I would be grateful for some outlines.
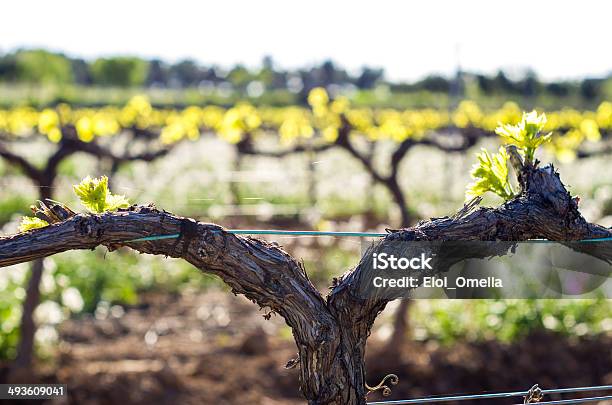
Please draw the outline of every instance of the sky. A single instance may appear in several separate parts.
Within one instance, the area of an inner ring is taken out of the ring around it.
[[[451,75],[459,63],[464,70],[490,73],[502,68],[517,72],[531,67],[541,78],[550,80],[612,73],[612,3],[604,0],[557,1],[541,0],[462,0],[431,0],[427,1],[387,0],[364,1],[358,0],[228,0],[218,1],[174,0],[170,1],[116,0],[95,1],[61,0],[48,1],[14,0],[1,4],[0,51],[4,52],[23,47],[41,47],[87,58],[116,55],[136,55],[150,58],[157,57],[172,62],[185,58],[192,58],[204,64],[215,64],[227,67],[237,63],[258,67],[264,55],[271,55],[280,68],[291,68],[311,65],[330,58],[352,71],[366,65],[384,68],[388,78],[396,80],[414,80],[433,73]]]

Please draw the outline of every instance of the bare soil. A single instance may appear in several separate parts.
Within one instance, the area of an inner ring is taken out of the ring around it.
[[[69,398],[52,402],[59,404],[163,404],[170,403],[193,404],[251,404],[272,405],[304,403],[298,389],[298,369],[287,370],[283,366],[297,353],[290,333],[278,316],[266,321],[256,305],[223,291],[213,291],[202,294],[148,294],[143,296],[140,305],[122,310],[117,307],[105,314],[81,317],[64,323],[60,331],[61,341],[57,358],[38,367],[36,376],[28,376],[28,382],[60,382],[68,385]],[[375,385],[387,373],[395,373],[401,378],[388,400],[452,393],[476,393],[487,391],[525,390],[537,383],[547,388],[612,384],[612,336],[568,338],[539,331],[510,346],[494,341],[457,344],[443,348],[435,341],[411,343],[390,355],[382,355],[383,342],[372,341],[369,348],[368,377],[370,385]],[[6,368],[0,368],[0,383],[7,378]],[[374,393],[368,400],[381,400],[380,394]],[[494,402],[499,404],[523,402],[519,400]]]

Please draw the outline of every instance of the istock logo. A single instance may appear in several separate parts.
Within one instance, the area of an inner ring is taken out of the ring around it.
[[[392,254],[382,253],[373,253],[373,268],[379,270],[384,270],[388,269],[397,270],[405,270],[409,269],[418,270],[432,270],[430,263],[433,257],[427,257],[425,253],[421,253],[420,257],[411,257],[413,258],[399,257],[399,258]]]

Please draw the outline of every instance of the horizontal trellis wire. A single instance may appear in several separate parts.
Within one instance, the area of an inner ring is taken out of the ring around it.
[[[322,236],[345,237],[369,237],[376,238],[388,236],[390,233],[366,232],[345,232],[323,231],[318,231],[308,230],[304,231],[288,230],[249,230],[231,229],[226,232],[239,235],[266,235],[289,236]],[[140,242],[167,239],[179,238],[181,234],[177,233],[176,234],[160,235],[155,235],[133,239],[125,242]],[[599,242],[612,241],[612,237],[605,237],[607,238],[588,239],[577,241],[580,242]],[[553,241],[534,239],[526,242],[553,242]]]
[[[396,400],[372,402],[368,402],[368,405],[395,405],[418,404],[434,403],[456,401],[494,399],[504,398],[521,397],[528,395],[531,391],[521,391],[497,393],[474,394],[468,395],[460,395],[442,396],[421,398],[400,400]],[[544,389],[540,391],[542,395],[563,394],[585,392],[594,392],[612,390],[612,385],[605,385],[603,386],[579,387],[572,388]],[[594,402],[603,400],[612,399],[612,395],[605,396],[559,400],[555,400],[536,403],[540,405],[557,405]]]

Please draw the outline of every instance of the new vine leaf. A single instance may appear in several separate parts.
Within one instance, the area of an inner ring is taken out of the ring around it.
[[[522,153],[527,162],[533,162],[535,152],[538,147],[551,140],[551,134],[542,135],[541,132],[547,121],[545,113],[538,115],[535,110],[529,113],[523,113],[521,121],[516,125],[505,124],[498,127],[495,131],[507,143],[517,146]]]
[[[477,155],[478,163],[473,166],[471,173],[474,182],[469,185],[466,194],[467,199],[482,195],[489,191],[496,194],[506,201],[511,200],[515,195],[509,180],[508,161],[510,157],[502,145],[497,153],[491,155],[487,150],[483,149]],[[515,145],[527,163],[533,164],[535,152],[537,148],[551,139],[551,133],[542,136],[541,132],[547,121],[545,114],[538,115],[536,111],[528,113],[523,113],[521,121],[517,125],[504,124],[497,127],[496,132],[508,145]]]
[[[108,178],[105,176],[93,179],[88,175],[80,184],[73,186],[74,192],[79,198],[82,204],[89,210],[94,213],[102,213],[108,211],[115,211],[120,208],[126,208],[130,205],[128,200],[122,195],[116,195],[111,193],[108,187]]]
[[[508,160],[508,154],[503,146],[499,148],[499,152],[492,155],[484,148],[477,155],[478,163],[474,165],[471,174],[472,177],[475,181],[468,186],[467,197],[471,198],[482,195],[488,191],[495,193],[506,201],[511,199],[515,194],[509,181]]]
[[[88,176],[77,185],[73,186],[74,191],[82,204],[92,213],[101,213],[109,211],[115,211],[120,208],[127,208],[130,204],[128,200],[122,195],[112,194],[108,187],[108,179],[105,175],[98,178],[92,178]],[[21,233],[32,229],[41,228],[49,225],[48,221],[35,216],[33,217],[23,217],[19,229]],[[31,209],[36,212],[35,206]]]

